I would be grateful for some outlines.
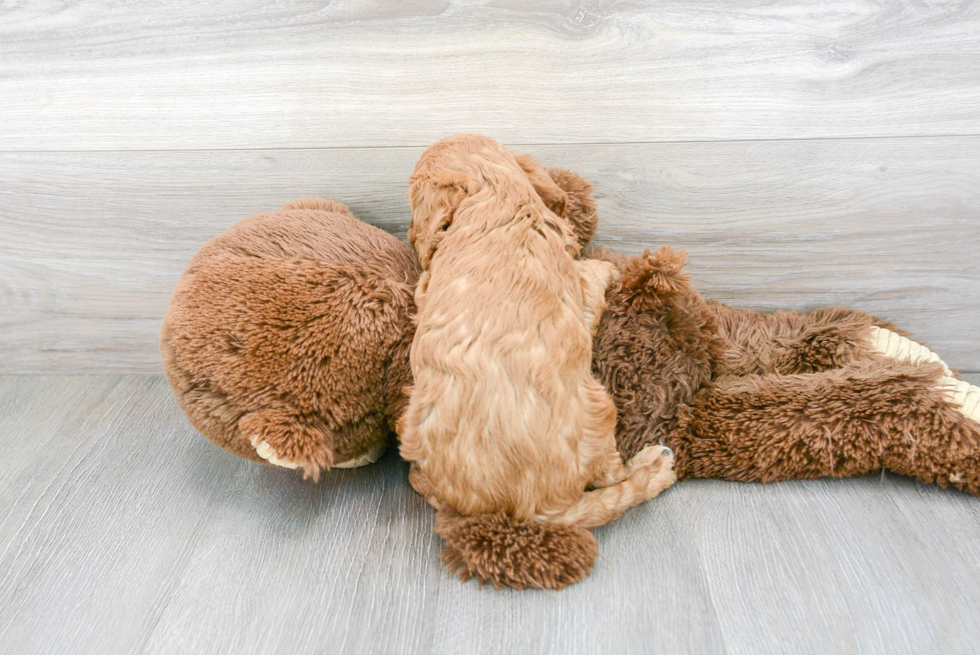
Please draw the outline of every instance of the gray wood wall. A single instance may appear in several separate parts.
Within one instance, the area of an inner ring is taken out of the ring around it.
[[[323,195],[347,203],[364,219],[403,236],[407,223],[407,178],[418,155],[433,140],[457,131],[482,131],[549,164],[573,167],[596,183],[602,220],[597,242],[632,252],[665,242],[688,249],[696,281],[707,296],[760,309],[846,304],[890,318],[928,342],[952,367],[980,371],[980,3],[835,0],[826,3],[508,0],[485,2],[426,0],[282,3],[221,1],[207,3],[73,2],[0,5],[0,373],[159,373],[156,343],[159,320],[185,263],[202,243],[237,220],[300,196]]]

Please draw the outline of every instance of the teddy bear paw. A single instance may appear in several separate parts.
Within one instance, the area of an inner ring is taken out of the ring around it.
[[[246,414],[239,421],[240,434],[249,441],[258,456],[270,464],[287,469],[302,469],[304,477],[318,480],[321,471],[330,468],[333,463],[333,452],[330,446],[329,433],[300,419],[294,414],[278,408],[268,408]]]
[[[257,454],[271,464],[280,467],[291,469],[297,469],[302,465],[298,462],[295,462],[279,457],[271,445],[264,441],[259,441],[253,444]]]
[[[329,451],[325,448],[296,448],[296,443],[288,448],[288,453],[278,450],[271,444],[260,436],[251,438],[251,442],[258,456],[270,464],[279,467],[294,470],[302,469],[304,479],[311,478],[318,482],[321,471],[331,468],[332,464]]]
[[[334,464],[334,468],[345,469],[366,466],[377,462],[387,449],[387,443],[383,442],[367,452],[361,455],[339,463]]]
[[[945,393],[948,401],[961,413],[969,419],[980,423],[980,388],[965,381],[949,377],[943,377],[937,387]]]
[[[885,356],[898,362],[913,364],[932,363],[940,363],[944,368],[944,374],[951,377],[952,373],[946,364],[933,352],[926,347],[908,338],[883,328],[872,326],[870,337],[872,351]]]

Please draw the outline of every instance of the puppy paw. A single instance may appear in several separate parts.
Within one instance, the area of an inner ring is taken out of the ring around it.
[[[621,280],[622,274],[618,268],[611,262],[600,260],[589,260],[595,262],[596,270],[595,274],[598,281],[603,288],[607,289],[614,284]]]
[[[660,445],[647,445],[634,456],[626,465],[627,470],[634,470],[642,467],[661,466],[665,465],[672,466],[673,462],[673,451],[668,447]]]
[[[645,474],[649,476],[646,494],[647,499],[653,498],[676,481],[676,475],[673,470],[674,460],[674,454],[670,448],[660,445],[646,446],[625,465],[630,477],[637,474]]]
[[[621,279],[622,275],[618,268],[612,263],[604,260],[594,259],[587,259],[583,260],[576,260],[576,267],[586,286],[594,290],[597,296],[604,297],[607,289]]]
[[[576,264],[582,283],[583,298],[586,323],[594,337],[600,320],[607,307],[605,298],[607,290],[620,279],[620,271],[610,262],[599,260],[577,260]]]

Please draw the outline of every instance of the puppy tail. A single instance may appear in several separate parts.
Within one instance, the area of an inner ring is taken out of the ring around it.
[[[668,448],[659,445],[646,447],[628,463],[625,470],[627,476],[620,482],[584,493],[576,503],[559,514],[546,516],[546,520],[558,525],[574,526],[581,529],[597,527],[618,518],[628,509],[655,497],[676,481],[676,475],[673,469],[673,452]]]
[[[441,555],[448,571],[457,574],[463,582],[474,576],[481,584],[490,583],[499,588],[506,586],[516,588],[561,589],[584,578],[591,571],[598,554],[597,542],[590,531],[576,526],[547,523],[535,520],[517,521],[502,512],[464,516],[447,508],[438,510],[435,530],[447,541]]]

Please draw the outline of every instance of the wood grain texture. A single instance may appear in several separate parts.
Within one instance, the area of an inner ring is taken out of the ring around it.
[[[980,125],[980,3],[847,0],[819,3],[559,0],[302,2],[298,3],[221,1],[197,4],[79,1],[3,4],[0,15],[0,150],[204,149],[424,145],[455,131],[479,131],[510,142],[561,143],[979,134]]]
[[[980,309],[976,291],[980,284],[980,137],[760,142],[550,146],[513,146],[534,152],[545,164],[569,166],[595,182],[602,222],[595,242],[633,253],[664,243],[687,248],[696,283],[706,296],[762,310],[846,304],[893,320],[924,340],[954,368],[980,371]],[[241,218],[306,195],[321,195],[348,203],[359,217],[402,236],[408,224],[407,179],[422,148],[180,152],[0,153],[0,242],[0,372],[158,373],[157,332],[170,295],[187,261],[202,244]]]
[[[433,653],[737,653],[970,652],[980,638],[974,611],[980,601],[980,499],[891,476],[758,485],[711,481],[686,481],[597,532],[602,555],[592,576],[560,593],[499,591],[460,583],[441,568],[431,509],[408,487],[406,466],[390,454],[374,467],[332,473],[319,485],[301,481],[296,474],[236,459],[211,446],[187,424],[161,377],[0,376],[0,483],[0,653],[303,653],[326,652]]]

